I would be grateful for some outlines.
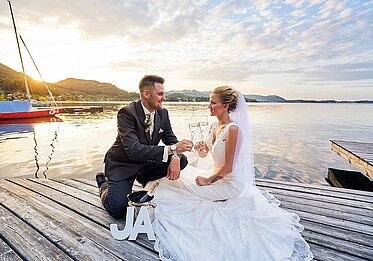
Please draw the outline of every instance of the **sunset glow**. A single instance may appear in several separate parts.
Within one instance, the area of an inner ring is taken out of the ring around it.
[[[218,85],[227,84],[235,86],[245,94],[278,95],[288,99],[333,99],[340,100],[373,99],[373,1],[310,0],[296,1],[292,0],[282,1],[171,1],[119,1],[87,0],[71,1],[39,0],[12,0],[18,31],[23,37],[46,81],[56,82],[70,77],[108,82],[128,91],[137,91],[137,83],[144,74],[152,73],[161,75],[166,79],[165,90],[180,90],[185,89],[210,90]],[[16,70],[21,71],[7,0],[0,3],[0,62]],[[40,78],[23,48],[26,65],[26,73],[36,80]]]

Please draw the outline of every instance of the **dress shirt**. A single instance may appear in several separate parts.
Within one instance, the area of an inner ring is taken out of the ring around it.
[[[149,129],[150,139],[152,138],[152,134],[154,129],[154,122],[155,110],[154,112],[150,112],[141,102],[142,107],[144,111],[146,117],[149,113],[150,115],[150,120],[151,124]],[[162,160],[163,162],[167,162],[168,158],[168,146],[164,146],[163,158]]]

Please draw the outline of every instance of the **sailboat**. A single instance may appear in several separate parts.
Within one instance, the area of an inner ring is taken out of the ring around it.
[[[8,0],[11,15],[16,38],[17,45],[23,72],[26,91],[27,93],[27,100],[0,101],[0,120],[20,119],[29,118],[52,117],[59,113],[58,107],[54,108],[36,108],[32,106],[30,93],[27,78],[25,72],[19,41],[12,8],[10,0]],[[45,82],[43,81],[53,101],[54,101],[54,98]],[[21,39],[28,52],[27,47],[24,42],[22,38]],[[31,56],[35,66],[37,65],[35,63]],[[39,73],[40,75],[40,72],[36,66]],[[29,51],[30,57],[31,55]]]

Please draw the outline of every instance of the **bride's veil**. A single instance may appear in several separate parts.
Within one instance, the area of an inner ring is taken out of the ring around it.
[[[235,154],[234,159],[233,171],[238,175],[242,177],[245,187],[245,191],[255,184],[254,160],[253,157],[253,138],[252,138],[249,120],[246,104],[245,98],[242,94],[238,92],[238,99],[236,109],[230,113],[231,119],[239,125],[239,133],[237,141]]]

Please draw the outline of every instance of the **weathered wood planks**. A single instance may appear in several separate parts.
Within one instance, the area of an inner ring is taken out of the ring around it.
[[[371,178],[373,178],[373,143],[361,142],[356,142],[336,140],[331,140],[332,144],[332,150],[336,152],[339,155],[344,158],[351,164],[357,168],[365,174]]]
[[[59,200],[62,204],[66,198],[49,193],[50,199],[23,186],[15,181],[0,182],[0,203],[17,213],[22,219],[25,222],[31,226],[43,237],[49,240],[72,258],[79,260],[117,260],[121,259],[142,260],[157,260],[157,255],[148,251],[132,241],[116,241],[111,235],[107,228],[100,225],[76,212],[72,209],[66,208],[69,202],[64,205],[57,203]],[[106,213],[102,211],[99,215],[95,214],[98,219],[102,215],[107,217],[106,223],[109,225],[111,221]],[[39,189],[48,194],[48,188],[46,187]],[[32,181],[28,181],[31,188],[32,188]],[[81,205],[85,207],[86,203]]]
[[[14,260],[19,261],[17,260],[22,260],[22,258],[16,254],[2,238],[0,238],[0,260]]]
[[[102,205],[98,196],[98,191],[94,179],[7,179],[0,181],[0,236],[0,260],[8,260],[27,259],[32,260],[66,260],[70,259],[79,260],[157,260],[158,256],[153,247],[153,241],[149,241],[144,235],[140,235],[136,241],[117,241],[112,238],[108,226],[113,223],[122,224],[124,220],[115,220],[108,215]],[[261,190],[270,190],[282,203],[282,208],[298,214],[305,229],[302,234],[309,244],[316,260],[372,260],[373,253],[373,193],[294,183],[281,182],[259,179],[256,183]]]

